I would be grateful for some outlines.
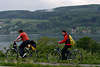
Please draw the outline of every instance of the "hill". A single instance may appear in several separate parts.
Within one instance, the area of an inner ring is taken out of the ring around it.
[[[99,24],[100,20],[100,5],[99,5],[93,4],[95,5],[89,5],[73,6],[68,6],[60,7],[49,10],[38,10],[33,12],[31,11],[24,10],[4,11],[0,11],[0,32],[2,32],[4,34],[6,32],[10,33],[15,31],[19,29],[23,29],[28,32],[31,33],[57,33],[61,30],[64,29],[68,31],[68,32],[79,33],[100,33],[100,22]]]

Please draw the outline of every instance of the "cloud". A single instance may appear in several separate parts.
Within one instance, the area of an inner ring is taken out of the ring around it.
[[[78,5],[91,4],[100,4],[100,0],[71,0],[73,6],[74,5]]]
[[[62,6],[66,6],[79,5],[92,4],[100,4],[100,0],[51,0],[47,1],[49,0],[43,0],[46,2],[52,5],[53,6],[57,6],[55,7]]]
[[[0,0],[0,10],[34,10],[45,9],[49,9],[62,6],[67,6],[78,5],[91,4],[100,4],[100,0]]]

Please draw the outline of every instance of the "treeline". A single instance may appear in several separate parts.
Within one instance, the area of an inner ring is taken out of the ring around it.
[[[81,6],[70,6],[66,7],[68,6],[62,7],[60,7],[49,10],[41,10],[33,11],[23,10],[19,10],[5,11],[0,11],[0,19],[13,19],[17,18],[24,19],[48,19],[54,17],[63,17],[60,19],[66,19],[64,20],[68,19],[72,19],[71,18],[84,15],[84,16],[87,15],[85,16],[91,15],[95,15],[99,16],[100,15],[96,14],[100,12],[100,5],[83,5]]]

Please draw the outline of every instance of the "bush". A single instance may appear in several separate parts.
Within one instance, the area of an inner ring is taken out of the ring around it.
[[[57,43],[57,39],[55,38],[54,38],[43,37],[39,39],[37,43],[37,50],[40,50],[38,52],[41,59],[41,60],[45,59],[44,60],[48,57],[47,56],[48,51],[56,47]]]
[[[80,39],[76,42],[77,44],[78,49],[79,48],[83,48],[83,49],[88,51],[89,52],[93,52],[91,53],[98,52],[99,52],[100,49],[99,44],[100,43],[98,43],[94,40],[89,37],[84,37]]]
[[[43,37],[39,39],[38,42],[37,48],[41,51],[45,52],[49,50],[50,49],[56,48],[55,47],[57,44],[57,40],[58,39],[54,38]]]

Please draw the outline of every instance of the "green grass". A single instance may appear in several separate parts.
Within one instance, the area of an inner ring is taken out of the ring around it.
[[[12,63],[0,63],[0,66],[16,66],[16,64]]]

